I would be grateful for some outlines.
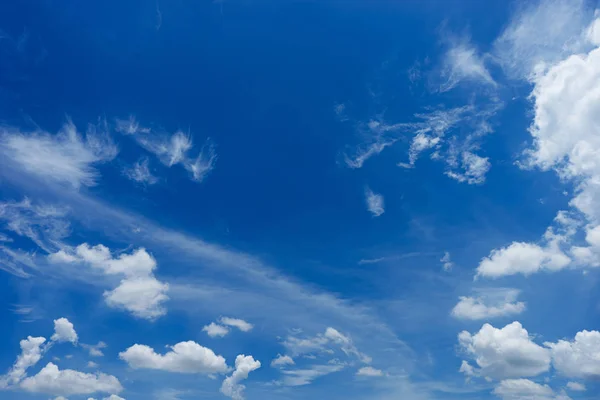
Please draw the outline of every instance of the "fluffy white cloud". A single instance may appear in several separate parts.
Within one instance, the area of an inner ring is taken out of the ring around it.
[[[551,351],[554,368],[560,373],[568,377],[588,379],[600,379],[600,332],[596,331],[588,331],[584,330],[576,334],[573,341],[561,340],[555,343],[546,342],[545,344]]]
[[[222,337],[226,336],[229,332],[229,329],[226,327],[212,322],[208,325],[204,326],[202,330],[207,333],[207,335],[214,338],[215,337]]]
[[[83,344],[81,344],[81,346],[89,351],[90,356],[95,357],[100,357],[104,356],[104,355],[101,349],[103,349],[107,347],[106,342],[105,344],[102,340],[95,345]]]
[[[127,400],[117,395],[113,394],[107,397],[102,398],[102,400]],[[88,400],[96,400],[93,398],[88,398]]]
[[[235,369],[231,375],[225,378],[222,384],[220,391],[226,396],[230,397],[235,400],[243,400],[243,392],[246,387],[239,382],[248,378],[249,373],[261,367],[261,363],[253,358],[252,356],[238,355],[235,361]]]
[[[466,331],[461,332],[458,336],[459,345],[464,352],[472,357],[479,368],[478,374],[482,376],[497,379],[528,377],[536,376],[549,370],[551,358],[549,350],[534,343],[527,332],[519,322],[514,322],[501,329],[496,328],[489,324],[484,324],[478,333],[472,334]]]
[[[476,297],[460,297],[459,301],[450,314],[456,318],[461,319],[480,320],[515,315],[522,313],[526,308],[525,302],[515,302],[519,292],[515,290],[504,290],[496,295],[492,295],[499,291],[492,291],[495,293],[483,293],[483,295]]]
[[[223,325],[234,327],[242,331],[243,332],[248,332],[253,329],[253,325],[241,319],[234,318],[228,317],[220,317],[219,322]]]
[[[32,174],[77,188],[81,186],[92,186],[97,183],[98,175],[94,165],[112,160],[119,151],[109,137],[107,125],[103,123],[97,125],[89,125],[85,138],[77,132],[76,126],[68,120],[59,133],[54,135],[41,131],[29,132],[25,133],[15,130],[4,129],[0,136],[0,151],[6,161],[11,161],[22,170]]]
[[[279,354],[278,355],[275,359],[273,359],[271,363],[271,367],[284,367],[288,365],[295,365],[293,358],[287,355],[283,355]]]
[[[167,313],[164,303],[169,299],[167,293],[169,288],[168,284],[158,281],[153,274],[157,264],[155,259],[143,248],[138,249],[129,254],[124,253],[114,258],[109,249],[101,244],[94,246],[83,243],[75,248],[73,252],[62,250],[49,256],[49,261],[57,263],[66,263],[79,262],[86,263],[108,275],[124,275],[125,277],[115,289],[104,292],[105,303],[111,307],[123,309],[130,312],[137,317],[153,320]]]
[[[469,151],[461,152],[460,163],[457,163],[460,169],[453,171],[447,171],[446,175],[460,182],[465,182],[469,184],[481,184],[485,182],[485,177],[491,166],[491,165],[487,157],[481,157]]]
[[[206,374],[217,373],[223,373],[228,371],[225,359],[221,356],[215,354],[212,350],[202,346],[192,341],[178,343],[173,346],[167,346],[172,350],[164,354],[158,354],[149,346],[136,344],[127,349],[126,351],[119,353],[119,358],[127,362],[130,367],[137,369],[152,369],[183,373],[202,373]]]
[[[113,376],[101,373],[90,374],[68,369],[62,370],[52,363],[48,363],[39,373],[22,381],[20,386],[23,390],[31,392],[65,396],[83,394],[89,394],[98,392],[111,393],[119,393],[123,389],[118,379]]]
[[[150,170],[149,165],[149,161],[147,158],[143,158],[138,160],[134,165],[124,170],[123,173],[129,179],[142,184],[146,184],[150,185],[154,184],[158,182],[158,178],[153,175]]]
[[[586,391],[586,387],[584,384],[577,382],[573,382],[571,381],[566,384],[567,389],[571,390],[572,391]]]
[[[566,255],[555,245],[551,244],[546,247],[542,247],[536,244],[519,242],[514,242],[507,247],[492,251],[489,257],[483,258],[477,269],[477,276],[493,278],[510,275],[519,274],[528,275],[543,270],[555,271],[567,267],[572,260]]]
[[[64,318],[60,318],[54,321],[54,333],[51,338],[52,341],[61,342],[70,342],[77,345],[78,337],[76,332],[72,323],[68,319]]]
[[[493,390],[494,394],[505,400],[550,400],[555,398],[553,390],[547,385],[541,385],[530,380],[526,379],[508,379],[500,382],[498,386]]]
[[[384,199],[382,195],[374,193],[373,191],[367,188],[365,192],[365,198],[367,206],[368,211],[372,213],[374,217],[379,217],[385,212],[384,205]]]
[[[374,368],[370,366],[360,368],[357,372],[356,375],[361,376],[378,377],[383,376],[383,372],[381,370]]]
[[[25,377],[27,369],[37,364],[43,355],[46,349],[43,345],[47,342],[44,337],[36,337],[28,336],[28,338],[20,341],[21,354],[20,354],[12,367],[6,375],[0,377],[0,388],[17,383]]]

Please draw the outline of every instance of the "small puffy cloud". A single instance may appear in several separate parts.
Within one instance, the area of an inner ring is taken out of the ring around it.
[[[491,166],[488,158],[479,156],[469,151],[466,151],[461,154],[460,163],[457,163],[459,168],[453,171],[447,171],[446,175],[460,182],[465,182],[469,184],[481,184],[485,182],[485,177]]]
[[[479,297],[470,297],[462,296],[457,304],[452,310],[451,315],[458,319],[463,319],[478,320],[487,319],[510,316],[519,314],[525,311],[526,307],[525,303],[515,301],[520,291],[514,290],[504,290],[500,291],[493,291],[490,293],[483,292]]]
[[[271,363],[271,367],[284,367],[290,365],[295,365],[293,358],[287,355],[283,355],[279,354],[275,359],[273,359]]]
[[[25,377],[27,369],[37,364],[43,355],[46,349],[43,345],[47,342],[44,337],[36,337],[28,336],[28,338],[20,341],[21,354],[17,358],[13,366],[5,376],[0,377],[0,388],[8,385],[17,383]]]
[[[500,382],[493,392],[496,395],[500,397],[504,400],[522,400],[526,399],[533,400],[547,400],[556,399],[553,390],[547,385],[542,385],[527,379],[508,379]]]
[[[567,389],[571,390],[572,391],[586,391],[586,387],[584,384],[577,382],[573,382],[571,381],[566,384]]]
[[[239,382],[248,378],[249,373],[261,367],[261,363],[253,358],[252,356],[246,356],[242,354],[236,357],[235,365],[235,369],[231,375],[225,378],[220,389],[221,393],[235,400],[243,400],[243,392],[246,387]]]
[[[82,344],[81,345],[81,346],[89,351],[90,356],[95,357],[100,357],[104,356],[104,355],[101,349],[103,349],[107,347],[106,343],[102,342],[104,341],[99,341],[96,345]]]
[[[127,362],[129,366],[135,369],[152,369],[183,373],[199,373],[203,374],[222,373],[229,371],[225,359],[221,356],[215,354],[212,350],[202,346],[192,341],[178,343],[173,346],[167,346],[172,350],[164,354],[158,354],[150,347],[145,345],[135,344],[123,352],[119,353],[119,358]]]
[[[213,322],[208,325],[204,326],[202,330],[207,333],[207,335],[214,338],[215,337],[222,337],[226,336],[229,332],[228,328],[224,326],[217,324]]]
[[[301,338],[291,335],[284,340],[283,344],[292,356],[309,355],[316,353],[323,354],[330,354],[332,351],[331,347],[337,347],[348,356],[353,356],[365,363],[371,363],[371,358],[367,355],[360,352],[354,344],[350,337],[343,334],[331,327],[328,327],[323,334],[318,334],[312,337]]]
[[[450,271],[453,267],[453,262],[451,261],[451,257],[450,253],[446,251],[440,261],[442,264],[444,270],[446,271]]]
[[[520,323],[516,321],[500,329],[496,328],[489,324],[484,324],[478,333],[471,334],[465,330],[458,335],[459,344],[462,351],[471,356],[479,368],[478,374],[484,377],[499,379],[527,377],[535,376],[545,372],[550,368],[551,355],[549,350],[534,343]]]
[[[381,370],[374,368],[370,366],[360,368],[357,372],[356,375],[360,376],[377,377],[383,376],[383,372]]]
[[[138,183],[150,185],[154,184],[158,182],[158,178],[154,176],[150,170],[149,165],[149,161],[147,158],[143,158],[138,160],[134,165],[124,170],[123,173],[126,177]]]
[[[368,211],[375,217],[379,217],[385,212],[384,203],[384,199],[382,195],[374,193],[371,189],[367,188],[365,192],[365,199]]]
[[[490,256],[483,258],[477,269],[477,276],[493,278],[517,274],[529,275],[542,270],[556,271],[567,267],[572,260],[567,256],[558,248],[551,244],[546,247],[542,247],[536,244],[520,242],[514,242],[507,247],[491,251]]]
[[[88,361],[87,366],[89,368],[97,368],[98,366],[98,364],[92,361]]]
[[[560,340],[555,343],[548,342],[544,343],[550,350],[552,357],[554,368],[560,373],[565,376],[573,378],[592,379],[600,380],[600,332],[596,331],[588,331],[584,330],[576,334],[573,341]]]
[[[164,303],[169,299],[167,294],[169,287],[167,283],[163,283],[157,280],[153,273],[157,266],[156,260],[143,248],[138,249],[129,254],[124,253],[116,257],[112,256],[110,249],[101,244],[94,246],[83,243],[75,248],[73,252],[60,251],[49,256],[50,262],[78,262],[88,264],[93,268],[97,269],[108,275],[122,275],[126,278],[121,280],[119,285],[112,290],[104,292],[104,298],[107,305],[114,308],[124,309],[137,317],[146,319],[153,320],[167,313]]]
[[[84,394],[90,394],[98,392],[111,393],[119,393],[123,389],[118,379],[113,376],[101,373],[90,374],[68,369],[62,370],[52,363],[48,363],[38,374],[27,378],[20,383],[20,387],[24,390],[30,392],[64,396]]]
[[[241,319],[226,317],[221,317],[219,320],[220,324],[228,326],[237,328],[243,332],[248,332],[253,329],[253,325]]]
[[[89,125],[84,138],[78,131],[72,121],[67,121],[59,133],[55,135],[41,131],[23,133],[17,130],[4,129],[0,136],[0,151],[3,155],[5,160],[13,162],[21,169],[31,174],[50,180],[65,184],[77,189],[81,186],[94,186],[98,179],[98,173],[95,167],[99,164],[110,161],[116,157],[118,150],[110,138],[106,124]]]
[[[70,342],[77,345],[78,337],[76,332],[72,323],[68,319],[64,318],[60,318],[54,321],[54,333],[51,338],[52,341],[59,342]]]

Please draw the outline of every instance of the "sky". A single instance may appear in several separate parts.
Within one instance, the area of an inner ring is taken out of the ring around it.
[[[28,1],[0,3],[0,400],[278,399],[387,400],[595,400],[600,394],[600,6],[595,0],[469,0],[373,1],[360,0]]]

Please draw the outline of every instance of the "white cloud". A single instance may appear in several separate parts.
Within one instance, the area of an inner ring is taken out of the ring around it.
[[[534,343],[527,332],[519,322],[514,322],[501,329],[496,328],[489,324],[484,324],[478,333],[472,335],[465,330],[458,335],[459,344],[462,350],[473,358],[479,368],[477,373],[484,377],[499,379],[536,376],[549,370],[551,358],[549,350]]]
[[[485,177],[491,166],[488,157],[481,157],[469,151],[465,151],[461,154],[460,165],[460,171],[447,171],[446,175],[460,182],[465,182],[469,184],[480,184],[484,183]]]
[[[384,375],[382,371],[378,369],[374,368],[370,366],[360,368],[357,372],[356,375],[361,376],[375,377],[379,377]]]
[[[45,337],[36,337],[28,336],[28,338],[20,341],[21,354],[20,354],[12,367],[6,375],[0,377],[0,388],[5,387],[11,384],[15,384],[22,380],[26,375],[27,369],[37,364],[47,349],[43,346],[46,341]]]
[[[51,338],[52,341],[59,342],[70,342],[77,345],[78,337],[76,332],[72,323],[68,319],[64,318],[60,318],[54,321],[54,333]]]
[[[5,222],[5,227],[16,234],[28,238],[46,252],[52,252],[61,247],[61,240],[70,234],[70,224],[65,218],[69,212],[67,208],[54,206],[41,203],[33,204],[28,198],[24,198],[21,202],[6,202],[0,203],[0,220]]]
[[[441,92],[449,91],[462,81],[470,80],[496,87],[496,83],[491,76],[485,64],[484,59],[480,56],[475,48],[466,40],[456,41],[451,44],[444,57],[441,75],[444,80],[440,87]]]
[[[239,319],[228,317],[221,317],[219,320],[220,323],[224,325],[234,327],[242,331],[243,332],[248,332],[253,329],[253,325],[241,319]]]
[[[548,400],[555,399],[554,391],[547,385],[541,385],[530,380],[526,379],[508,379],[500,382],[493,392],[504,400]]]
[[[106,124],[102,123],[97,126],[89,125],[84,139],[71,121],[67,121],[59,133],[55,135],[41,131],[23,133],[17,130],[4,129],[0,136],[0,151],[4,156],[4,160],[9,160],[21,169],[43,178],[65,184],[77,189],[81,186],[94,186],[99,178],[95,165],[113,160],[119,151],[109,137]]]
[[[279,354],[276,358],[271,361],[271,367],[284,367],[290,365],[295,365],[293,358],[287,355],[283,355]]]
[[[553,365],[556,370],[565,376],[573,378],[594,379],[600,379],[600,332],[596,331],[587,331],[585,330],[577,333],[573,341],[560,340],[555,343],[548,342],[544,344],[549,348],[552,355]]]
[[[208,336],[213,337],[222,337],[226,336],[229,332],[229,330],[227,327],[211,322],[210,324],[203,327],[202,331],[206,332]]]
[[[234,400],[243,400],[243,392],[246,387],[239,382],[248,378],[249,373],[261,367],[261,363],[253,358],[252,356],[246,356],[242,354],[237,356],[235,362],[235,369],[231,375],[225,378],[222,384],[220,391],[226,396],[230,397]]]
[[[382,215],[385,211],[384,206],[384,199],[382,195],[374,193],[371,189],[367,188],[365,191],[365,198],[368,210],[368,211],[372,213],[374,217],[378,217]]]
[[[285,386],[301,386],[311,384],[313,380],[326,375],[340,371],[345,368],[345,364],[335,363],[328,363],[330,364],[318,365],[314,365],[309,368],[292,370],[284,370],[281,372],[285,375],[279,383]]]
[[[517,274],[529,275],[542,270],[556,271],[567,267],[571,262],[570,258],[559,249],[556,243],[550,243],[547,247],[542,247],[536,244],[520,242],[514,242],[507,247],[492,251],[489,257],[483,258],[477,269],[477,276],[492,278]]]
[[[88,361],[87,366],[89,368],[97,368],[99,366],[96,362],[90,361]]]
[[[444,270],[446,271],[450,271],[453,267],[454,265],[452,261],[451,262],[451,257],[450,253],[446,251],[443,256],[440,260],[440,261],[442,264]]]
[[[169,298],[167,294],[169,288],[168,284],[158,281],[153,274],[157,264],[155,259],[143,248],[138,249],[129,254],[124,253],[114,258],[109,249],[101,244],[91,247],[86,242],[76,247],[74,252],[68,253],[62,250],[49,256],[50,262],[81,262],[86,263],[108,275],[121,274],[125,276],[117,287],[104,293],[105,302],[108,306],[123,309],[130,312],[137,317],[153,320],[167,313],[164,304]]]
[[[338,347],[342,352],[348,356],[354,356],[362,362],[367,363],[371,363],[371,358],[365,354],[359,351],[353,343],[350,337],[343,334],[334,328],[328,327],[323,334],[318,334],[314,337],[300,338],[291,335],[286,338],[283,344],[292,356],[318,354],[331,354],[333,346]]]
[[[142,128],[133,116],[128,120],[117,120],[117,131],[133,136],[139,145],[155,155],[165,166],[170,167],[180,164],[191,174],[192,181],[201,182],[214,169],[217,160],[217,156],[214,143],[208,138],[195,158],[188,155],[193,146],[191,135],[178,131],[171,135],[163,132],[156,132],[148,128]]]
[[[98,373],[90,374],[68,369],[62,370],[52,363],[48,363],[39,373],[34,376],[26,378],[21,382],[20,386],[23,390],[31,392],[65,396],[83,394],[89,394],[98,392],[111,393],[119,393],[123,389],[119,381],[116,377],[102,373]]]
[[[96,345],[82,344],[81,345],[81,346],[89,351],[89,355],[93,357],[100,357],[104,356],[104,355],[101,349],[103,349],[107,347],[106,343],[102,342],[104,341],[99,341]]]
[[[571,381],[566,384],[567,389],[571,390],[572,391],[586,391],[586,387],[584,384],[577,382],[573,382]]]
[[[158,178],[153,175],[150,170],[149,166],[149,162],[148,158],[143,158],[138,160],[134,165],[124,170],[123,173],[129,179],[139,183],[151,185],[158,182]]]
[[[461,319],[480,320],[517,315],[525,311],[526,307],[525,303],[516,301],[519,291],[513,290],[505,290],[501,291],[493,291],[490,293],[484,293],[477,297],[471,297],[461,296],[459,301],[450,314],[456,318]]]
[[[200,373],[204,374],[219,373],[223,373],[228,371],[225,359],[221,356],[215,354],[212,350],[202,346],[192,341],[178,343],[173,346],[167,346],[172,350],[163,355],[156,353],[150,346],[135,344],[123,352],[119,353],[119,358],[127,362],[129,366],[135,369],[152,369],[183,373]]]

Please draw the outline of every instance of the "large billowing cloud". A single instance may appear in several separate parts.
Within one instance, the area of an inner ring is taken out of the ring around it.
[[[225,378],[220,389],[224,395],[230,397],[234,400],[243,400],[243,392],[246,387],[239,382],[248,378],[249,373],[261,367],[261,363],[253,358],[252,356],[238,355],[235,362],[235,369],[231,375]]]
[[[137,369],[152,369],[183,373],[199,373],[203,374],[220,373],[224,373],[228,371],[225,359],[221,356],[215,354],[211,349],[204,347],[193,341],[181,342],[169,347],[171,350],[164,354],[158,354],[150,347],[145,345],[135,344],[123,352],[119,353],[119,358],[127,362],[130,367]]]
[[[475,361],[480,370],[476,371],[471,367],[461,367],[467,375],[476,373],[484,377],[496,379],[531,377],[541,374],[549,370],[551,361],[550,351],[532,341],[528,333],[519,322],[513,322],[500,329],[496,328],[489,324],[484,324],[480,330],[474,334],[464,331],[458,335],[459,344],[462,351]]]
[[[555,343],[546,342],[545,344],[551,351],[554,368],[560,373],[565,376],[573,378],[579,378],[596,380],[600,380],[600,332],[596,331],[584,331],[576,333],[574,341],[560,340]]]

